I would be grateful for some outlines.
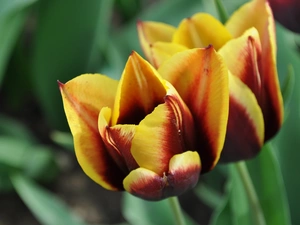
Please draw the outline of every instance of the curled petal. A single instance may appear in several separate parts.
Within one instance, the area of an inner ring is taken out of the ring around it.
[[[260,38],[262,49],[261,57],[262,59],[258,66],[261,76],[261,84],[263,88],[262,98],[260,102],[264,117],[265,127],[265,142],[275,135],[281,126],[283,121],[283,103],[280,91],[276,65],[276,42],[274,21],[270,7],[267,1],[263,0],[254,0],[244,5],[237,11],[236,11],[228,21],[226,25],[227,28],[234,37],[238,37],[244,33],[248,28],[255,27],[258,31]]]
[[[179,44],[183,45],[189,48],[207,47],[209,45],[213,45],[217,50],[223,46],[226,42],[232,38],[231,34],[227,30],[224,25],[212,16],[208,14],[204,13],[197,13],[191,17],[183,20],[180,24],[173,37],[173,42]]]
[[[262,96],[261,76],[258,65],[263,59],[261,57],[261,46],[258,32],[255,28],[251,28],[244,33],[241,37],[231,40],[227,43],[218,51],[220,55],[222,55],[227,66],[233,75],[239,77],[240,80],[248,86],[255,95],[259,103]]]
[[[120,170],[106,150],[97,128],[98,115],[101,108],[105,105],[112,106],[118,82],[101,75],[83,75],[73,79],[65,84],[59,83],[59,85],[62,96],[65,111],[67,118],[74,140],[75,153],[79,163],[86,174],[96,182],[105,188],[111,190],[123,190],[122,181],[125,175]],[[110,89],[105,88],[109,85]]]
[[[123,183],[125,189],[132,194],[144,199],[149,200],[160,200],[167,197],[180,195],[197,184],[201,168],[200,159],[198,153],[189,151],[181,154],[176,155],[171,158],[168,171],[161,176],[150,170],[143,168],[139,168],[133,171],[125,178]]]
[[[144,53],[145,53],[146,57],[150,62],[152,65],[156,65],[151,57],[151,46],[156,42],[170,42],[174,33],[176,29],[176,28],[167,24],[162,23],[158,22],[144,21],[145,22],[139,21],[138,21],[137,25],[137,29],[140,42]]]
[[[212,47],[204,49],[197,49],[187,50],[176,54],[164,63],[159,69],[159,73],[174,86],[182,98],[189,108],[194,118],[196,133],[197,150],[200,154],[202,161],[202,172],[206,172],[213,168],[218,161],[224,142],[228,116],[229,101],[228,78],[228,70],[223,62],[222,57],[218,55]]]
[[[253,157],[258,154],[261,149],[264,142],[264,124],[262,112],[259,106],[255,96],[249,88],[238,78],[230,74],[229,75],[230,103],[229,104],[229,116],[225,141],[224,147],[221,155],[220,162],[232,162],[242,160],[249,159]]]
[[[194,138],[193,140],[194,134],[193,119],[189,110],[174,89],[171,89],[165,99],[165,103],[158,105],[151,114],[147,115],[140,123],[137,127],[135,135],[132,141],[131,153],[139,166],[152,171],[161,176],[167,171],[170,159],[176,154],[179,154],[193,146]]]
[[[135,125],[117,125],[110,127],[108,126],[111,116],[111,108],[105,107],[101,109],[98,122],[99,131],[106,148],[109,153],[119,167],[126,175],[132,170],[137,168],[138,166],[131,154],[130,150],[131,146],[131,142],[135,133]]]
[[[154,107],[161,103],[163,103],[163,99],[166,94],[166,90],[164,84],[156,70],[145,60],[135,52],[132,52],[127,62],[120,81],[117,92],[115,101],[114,108],[110,125],[123,124],[138,124],[144,117],[146,115],[153,111]]]

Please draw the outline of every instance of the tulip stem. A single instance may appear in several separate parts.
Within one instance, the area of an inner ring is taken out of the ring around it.
[[[173,212],[175,216],[176,225],[186,225],[183,213],[181,208],[180,205],[179,201],[177,197],[172,197],[168,198],[170,204]]]
[[[243,184],[252,210],[253,218],[253,224],[260,225],[266,225],[266,223],[264,215],[256,192],[248,170],[245,162],[243,161],[241,162],[235,163],[235,166],[241,178],[241,180]]]

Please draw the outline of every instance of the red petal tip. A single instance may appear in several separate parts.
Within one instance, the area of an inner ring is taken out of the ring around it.
[[[61,82],[58,80],[57,81],[58,85],[61,90],[63,88],[65,84]]]

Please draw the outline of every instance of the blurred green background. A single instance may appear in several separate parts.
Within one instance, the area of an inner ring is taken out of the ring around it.
[[[135,50],[143,56],[137,37],[136,24],[137,19],[160,21],[177,26],[181,19],[200,11],[208,12],[219,18],[216,7],[212,0],[110,0],[0,0],[0,225],[13,224],[54,224],[129,224],[133,225],[154,224],[173,224],[172,215],[166,202],[153,203],[145,202],[128,195],[106,191],[85,176],[77,163],[73,152],[72,139],[69,132],[56,80],[65,82],[82,73],[101,73],[118,79],[131,51]],[[298,177],[300,153],[299,89],[300,85],[300,37],[277,24],[278,60],[279,77],[285,100],[285,122],[279,134],[265,148],[257,158],[248,162],[248,167],[252,176],[268,224],[300,224],[300,216],[298,212],[300,181]],[[187,213],[188,224],[251,224],[248,203],[239,180],[231,165],[220,165],[211,173],[204,175],[196,188],[180,197],[181,202]],[[242,0],[224,0],[223,3],[229,15],[246,1]]]

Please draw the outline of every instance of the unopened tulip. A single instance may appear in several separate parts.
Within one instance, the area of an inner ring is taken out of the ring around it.
[[[199,100],[209,94],[210,98],[217,98],[214,103],[203,99],[201,103],[193,108],[194,113],[192,113],[173,86],[167,81],[161,78],[160,74],[146,61],[134,52],[130,56],[124,69],[121,79],[117,81],[100,74],[87,74],[76,77],[65,84],[59,83],[66,115],[73,136],[76,155],[80,165],[87,175],[100,185],[109,190],[125,190],[141,198],[148,200],[158,200],[179,195],[196,185],[203,164],[210,167],[214,166],[218,160],[224,142],[228,111],[228,88],[226,72],[222,73],[206,73],[207,81],[216,80],[210,83],[203,81],[201,91],[194,89],[186,90]],[[180,59],[175,60],[177,64],[183,64],[183,60],[189,60],[195,64],[198,56],[204,53],[201,49],[182,52]],[[204,65],[210,64],[218,54],[212,51]],[[205,162],[201,155],[205,151],[211,156],[210,161]],[[201,71],[191,70],[194,74],[194,79],[201,77]],[[218,90],[213,88],[215,85],[221,86]],[[220,71],[220,62],[215,71]],[[202,116],[194,119],[194,115]],[[197,151],[200,145],[201,151]]]
[[[148,21],[144,22],[139,21],[137,25],[141,46],[150,62],[161,71],[166,67],[165,62],[173,55],[190,48],[202,48],[210,45],[214,47],[223,58],[229,70],[229,81],[230,97],[229,116],[225,143],[221,158],[222,162],[232,162],[251,158],[259,153],[263,144],[274,136],[280,128],[283,120],[283,110],[282,97],[280,91],[276,66],[276,45],[274,20],[267,0],[253,0],[239,8],[224,25],[212,16],[205,13],[198,13],[181,21],[177,28],[163,23]],[[176,72],[162,72],[163,77],[172,83],[189,107],[191,103],[181,91]],[[197,104],[196,98],[192,103]]]

